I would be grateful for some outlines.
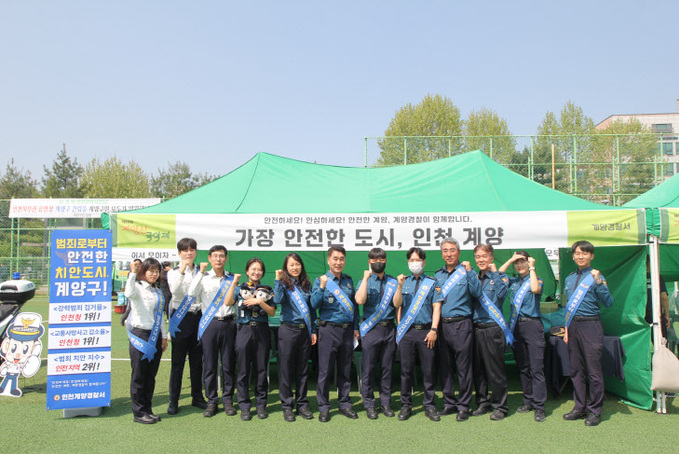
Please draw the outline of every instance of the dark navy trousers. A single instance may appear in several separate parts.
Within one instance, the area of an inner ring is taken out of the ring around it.
[[[547,394],[546,382],[544,372],[544,361],[545,339],[544,328],[541,319],[525,318],[518,318],[514,332],[514,354],[519,372],[523,395],[523,403],[544,411]]]
[[[506,342],[503,330],[500,326],[494,323],[476,324],[474,330],[474,381],[476,393],[476,401],[477,407],[491,406],[495,409],[507,414],[508,381],[505,369],[505,346]]]
[[[330,407],[329,396],[329,387],[336,366],[337,369],[337,382],[339,409],[351,408],[350,391],[351,384],[350,375],[353,350],[353,341],[354,331],[352,326],[345,328],[327,325],[319,327],[318,342],[318,373],[317,396],[319,411],[328,412]]]
[[[440,359],[440,372],[444,402],[445,407],[456,406],[458,411],[469,411],[473,392],[473,374],[472,370],[473,360],[473,324],[470,318],[448,323],[440,323],[441,336],[439,349]],[[455,371],[457,371],[459,389],[457,400],[455,396]]]
[[[199,312],[196,314],[187,313],[182,321],[178,326],[181,331],[176,333],[171,342],[171,368],[169,386],[169,396],[171,404],[176,404],[180,398],[182,383],[183,373],[187,355],[189,359],[189,366],[192,398],[198,400],[203,400],[203,367],[202,348],[197,339],[198,327],[202,313]]]
[[[259,323],[255,325],[243,324],[238,324],[236,339],[236,353],[238,369],[237,382],[238,405],[241,410],[248,410],[252,407],[249,392],[250,377],[255,376],[255,395],[257,408],[265,408],[267,404],[268,392],[268,384],[267,369],[271,344],[271,335],[267,323]]]
[[[282,409],[308,408],[309,402],[307,397],[308,387],[308,372],[311,349],[311,339],[306,326],[291,326],[281,323],[278,332],[279,386],[279,392]],[[295,387],[294,402],[292,387],[293,383]]]
[[[374,394],[376,386],[380,396],[380,406],[390,407],[392,387],[392,372],[393,362],[396,350],[396,328],[393,322],[389,326],[375,325],[362,339],[362,382],[361,391],[365,408],[375,408],[375,398]],[[379,383],[374,382],[378,364],[380,368],[380,376]]]
[[[215,318],[207,326],[201,338],[203,354],[204,370],[205,394],[209,404],[218,404],[218,384],[219,364],[221,359],[221,371],[223,383],[222,394],[223,405],[233,404],[233,397],[235,386],[235,365],[236,357],[235,353],[236,323],[233,319],[227,320],[219,320]]]
[[[604,382],[601,362],[603,347],[603,327],[600,319],[580,321],[574,317],[568,329],[568,346],[571,375],[574,391],[575,410],[581,412],[588,411],[600,416],[602,411],[604,399]],[[587,400],[587,385],[589,381],[589,404]]]

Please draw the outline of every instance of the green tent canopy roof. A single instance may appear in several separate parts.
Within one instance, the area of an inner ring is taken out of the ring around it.
[[[313,164],[260,152],[246,163],[215,181],[163,203],[134,211],[134,213],[162,214],[168,213],[338,213],[435,212],[598,210],[610,208],[556,191],[521,176],[496,163],[479,150],[426,163],[378,168],[355,168]]]
[[[657,208],[662,207],[675,208],[679,208],[679,174],[677,174],[662,183],[623,205],[624,208]]]

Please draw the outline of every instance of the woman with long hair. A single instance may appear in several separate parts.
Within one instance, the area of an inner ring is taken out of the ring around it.
[[[295,420],[294,406],[303,419],[313,419],[313,415],[309,408],[309,402],[307,398],[308,382],[308,366],[312,345],[316,344],[317,338],[316,313],[310,306],[311,283],[307,275],[302,258],[297,253],[289,253],[284,260],[282,269],[276,270],[276,277],[274,289],[274,303],[280,307],[280,326],[278,334],[279,368],[279,390],[285,421],[291,422]],[[292,385],[294,380],[296,395],[293,403]]]

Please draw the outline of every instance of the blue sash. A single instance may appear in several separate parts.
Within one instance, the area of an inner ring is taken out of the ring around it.
[[[414,300],[411,304],[404,318],[403,317],[397,328],[397,333],[396,342],[399,343],[401,339],[411,326],[422,307],[426,297],[435,282],[434,279],[426,278],[421,281],[417,294],[414,296]]]
[[[186,295],[180,304],[177,310],[175,310],[169,322],[169,331],[172,337],[175,337],[176,332],[182,332],[178,327],[188,311],[190,307],[194,302],[196,298]]]
[[[581,281],[569,300],[566,307],[564,316],[565,320],[566,328],[568,328],[572,320],[572,319],[584,297],[588,291],[594,280],[593,276],[590,274]]]
[[[295,305],[302,316],[306,325],[310,336],[311,336],[312,332],[311,321],[311,317],[309,309],[307,304],[299,288],[295,285],[294,290],[287,290],[288,295]]]
[[[504,333],[506,340],[509,345],[513,345],[514,341],[514,338],[502,314],[498,309],[492,302],[484,292],[482,292],[482,297],[480,301],[482,305],[490,316],[502,329]]]
[[[512,334],[514,331],[520,310],[523,303],[524,296],[530,289],[530,278],[521,286],[514,298],[512,302],[511,312],[509,325],[509,329]]]
[[[156,345],[161,327],[164,303],[163,295],[161,290],[153,287],[158,301],[154,316],[154,321],[148,341],[146,341],[133,334],[128,330],[128,336],[132,345],[143,354],[142,360],[152,361],[157,351]]]
[[[450,291],[453,287],[460,279],[466,275],[466,271],[464,267],[460,267],[448,278],[441,289],[442,294],[444,299],[445,299]]]
[[[386,313],[397,287],[397,283],[395,279],[389,278],[386,283],[384,293],[378,307],[371,317],[363,322],[360,326],[360,336],[362,337],[374,327],[376,323],[380,321]]]
[[[228,274],[224,279],[212,302],[205,313],[203,313],[199,323],[198,334],[198,339],[200,340],[205,330],[212,320],[222,304],[223,304],[225,297],[235,277],[231,274]]]
[[[354,308],[352,303],[349,298],[334,281],[330,276],[327,281],[326,286],[328,289],[339,302],[341,308],[347,317],[353,320],[354,316]]]

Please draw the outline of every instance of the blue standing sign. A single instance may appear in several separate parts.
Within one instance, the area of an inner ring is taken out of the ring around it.
[[[48,349],[48,368],[46,398],[47,410],[111,406],[111,232],[106,230],[57,230],[52,233],[51,254]]]

